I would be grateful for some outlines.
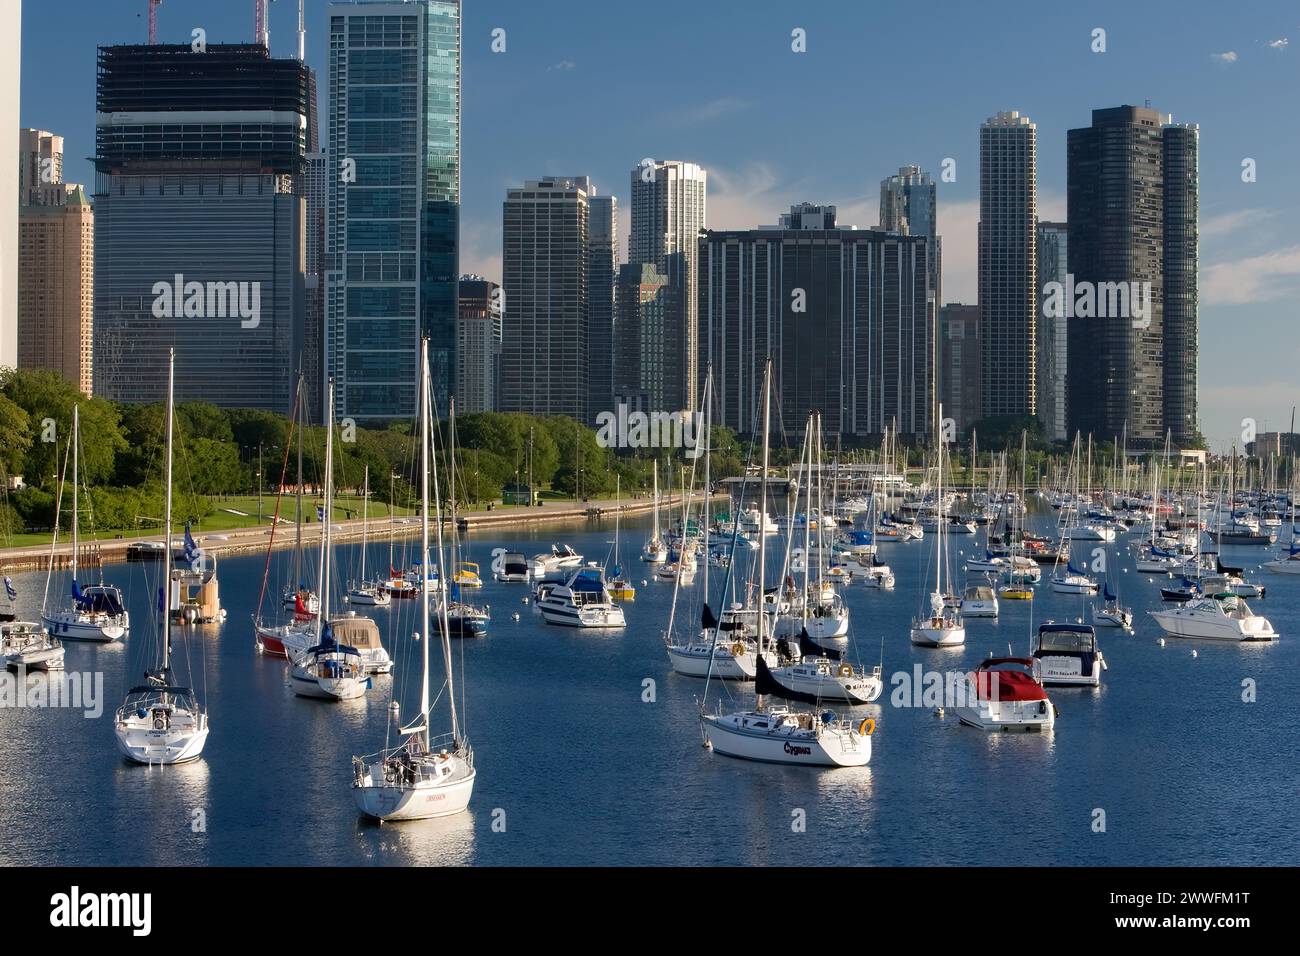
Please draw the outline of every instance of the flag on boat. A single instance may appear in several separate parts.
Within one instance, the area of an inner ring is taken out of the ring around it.
[[[166,612],[164,591],[163,587],[159,587],[157,592],[158,596],[158,612],[161,614]]]
[[[12,601],[18,599],[18,593],[10,577],[6,575],[4,578],[4,585],[7,596]]]
[[[191,524],[187,521],[185,526],[184,539],[184,556],[192,571],[197,571],[201,567],[204,557],[202,549],[198,547],[191,534]]]
[[[323,522],[325,521],[325,509],[323,505],[317,505],[316,510],[317,520]]]

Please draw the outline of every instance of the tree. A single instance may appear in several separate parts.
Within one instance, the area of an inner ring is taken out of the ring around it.
[[[120,412],[115,404],[103,398],[87,398],[53,371],[41,369],[7,370],[0,374],[0,393],[24,410],[29,417],[29,425],[35,431],[21,472],[29,483],[45,483],[53,480],[61,464],[71,427],[74,405],[79,409],[81,427],[80,468],[83,484],[103,484],[113,475],[116,456],[128,447],[120,426]],[[53,423],[53,429],[47,434],[47,420]],[[54,441],[44,440],[53,434]]]
[[[24,467],[27,454],[33,440],[30,417],[24,409],[0,392],[0,463],[5,475],[21,474]]]

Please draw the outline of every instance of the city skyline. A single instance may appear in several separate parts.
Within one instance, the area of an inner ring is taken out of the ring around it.
[[[842,223],[875,226],[879,180],[915,162],[938,183],[938,231],[944,238],[943,300],[974,303],[974,223],[977,219],[978,122],[1001,109],[1019,109],[1039,127],[1039,219],[1065,220],[1065,131],[1086,124],[1092,108],[1151,102],[1201,126],[1201,355],[1201,420],[1202,429],[1216,449],[1240,439],[1240,419],[1252,416],[1264,427],[1285,427],[1294,398],[1287,379],[1295,355],[1283,305],[1300,284],[1300,251],[1281,230],[1286,210],[1296,206],[1300,188],[1281,173],[1297,133],[1263,121],[1271,89],[1295,79],[1294,51],[1269,44],[1300,28],[1280,3],[1245,12],[1103,4],[1085,14],[1053,13],[1027,3],[999,24],[999,44],[1030,44],[1059,69],[1040,72],[1028,88],[1014,63],[990,61],[978,11],[956,8],[930,26],[929,45],[945,67],[924,78],[925,108],[903,111],[889,104],[807,97],[807,91],[846,75],[864,47],[883,64],[905,60],[889,41],[904,24],[900,14],[859,10],[787,11],[775,5],[753,8],[742,23],[720,11],[690,9],[696,28],[683,34],[664,25],[638,23],[635,41],[592,46],[575,43],[563,27],[524,5],[467,4],[465,9],[465,129],[461,271],[500,277],[500,202],[506,185],[543,173],[582,169],[613,188],[643,156],[674,156],[710,169],[709,227],[753,229],[797,201],[835,203]],[[74,2],[65,24],[26,16],[22,125],[54,130],[69,141],[68,181],[89,181],[84,162],[93,128],[93,43],[143,42],[144,18]],[[202,23],[215,43],[249,40],[252,14],[239,3],[223,9],[177,0],[160,9],[160,40],[177,42]],[[613,110],[600,136],[578,135],[591,124],[562,118],[580,99],[597,111],[645,88],[648,62],[669,48],[686,59],[682,74],[655,81],[653,105],[626,118]],[[834,121],[836,148],[819,148],[807,137],[772,137],[772,118],[788,109],[809,124]],[[275,56],[292,55],[296,41],[293,4],[271,8],[271,47]],[[319,70],[324,62],[325,4],[308,2],[308,62]],[[1260,369],[1252,356],[1233,346],[1242,327],[1256,340],[1281,342],[1278,365]],[[518,96],[535,87],[545,92],[545,106],[520,111]],[[615,31],[631,26],[626,14],[603,11],[602,26]],[[751,81],[742,97],[725,81],[729,67]],[[790,30],[807,30],[807,53],[791,52]],[[1257,181],[1243,184],[1241,162],[1248,157],[1258,162]],[[1107,29],[1108,50],[1093,53],[1091,30]],[[68,68],[52,79],[38,72],[56,56]],[[506,29],[506,52],[492,53],[492,30]],[[956,160],[956,181],[941,179],[945,158]],[[621,204],[620,233],[627,237],[629,207]]]

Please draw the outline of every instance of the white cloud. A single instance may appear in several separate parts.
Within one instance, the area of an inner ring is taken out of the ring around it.
[[[1267,46],[1275,50],[1283,50],[1288,46],[1289,42],[1288,38],[1283,37],[1275,40],[1267,41]]]
[[[1201,304],[1206,305],[1231,305],[1273,301],[1300,292],[1300,246],[1292,246],[1271,252],[1243,258],[1212,263],[1203,269],[1201,280]]]
[[[567,60],[562,60],[548,68],[549,71],[571,71],[576,69],[576,65],[573,61]]]
[[[750,107],[750,102],[734,96],[722,96],[690,109],[676,110],[666,115],[666,119],[679,125],[693,125],[710,122],[744,111]]]
[[[1229,51],[1221,53],[1212,53],[1210,58],[1220,63],[1229,64],[1236,62],[1238,58],[1238,54],[1234,51]]]
[[[1201,239],[1217,239],[1237,231],[1245,226],[1255,226],[1274,215],[1270,210],[1258,208],[1246,208],[1205,218],[1200,221],[1199,232]]]

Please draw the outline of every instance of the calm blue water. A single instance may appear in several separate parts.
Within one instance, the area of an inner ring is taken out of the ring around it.
[[[104,672],[105,715],[87,720],[78,710],[0,710],[0,864],[412,865],[433,864],[1294,864],[1300,857],[1300,821],[1289,805],[1299,790],[1300,579],[1267,575],[1268,597],[1251,602],[1283,635],[1272,644],[1235,646],[1158,642],[1159,630],[1142,612],[1159,604],[1155,583],[1121,574],[1122,598],[1139,612],[1136,635],[1099,630],[1110,668],[1099,691],[1051,689],[1060,713],[1053,735],[986,735],[924,709],[895,709],[888,698],[856,712],[878,719],[869,768],[822,770],[752,764],[711,754],[700,747],[696,706],[704,682],[672,675],[661,645],[673,586],[653,581],[639,590],[624,634],[577,633],[545,625],[521,600],[525,587],[488,582],[477,599],[494,609],[490,636],[456,646],[468,694],[468,729],[480,769],[470,813],[452,819],[378,827],[359,820],[349,791],[350,757],[383,746],[392,679],[409,716],[419,687],[409,640],[413,601],[374,611],[403,673],[384,679],[362,700],[334,705],[293,696],[284,662],[257,656],[250,624],[265,558],[250,555],[220,562],[222,593],[229,620],[187,640],[198,688],[205,687],[213,728],[201,762],[164,770],[128,765],[117,757],[110,715],[148,661],[151,566],[112,565],[106,578],[128,587],[134,630],[123,646],[68,645],[67,670]],[[907,637],[931,555],[928,541],[882,548],[900,581],[894,593],[848,587],[856,654],[869,667],[884,649],[885,672],[970,668],[988,652],[1027,648],[1032,619],[1076,617],[1082,599],[1053,594],[1044,583],[1035,602],[1004,602],[1000,621],[969,620],[967,648],[945,652],[913,648]],[[564,540],[590,558],[605,558],[611,531],[584,525],[471,540],[468,555],[487,571],[494,546],[535,553]],[[16,575],[26,617],[37,614],[44,574]],[[1225,562],[1257,567],[1264,549],[1225,550]],[[625,525],[624,550],[634,556],[645,531]],[[1241,702],[1244,678],[1256,681],[1257,703]],[[388,546],[376,543],[368,561],[382,568]],[[1106,833],[1092,832],[1095,808],[1106,811]],[[646,678],[655,680],[656,702],[642,701]],[[358,557],[352,545],[339,550],[345,569]],[[698,615],[698,595],[681,603],[686,615]],[[796,809],[807,817],[804,833],[791,828]],[[649,569],[631,561],[638,587]],[[290,556],[274,555],[277,579]]]

